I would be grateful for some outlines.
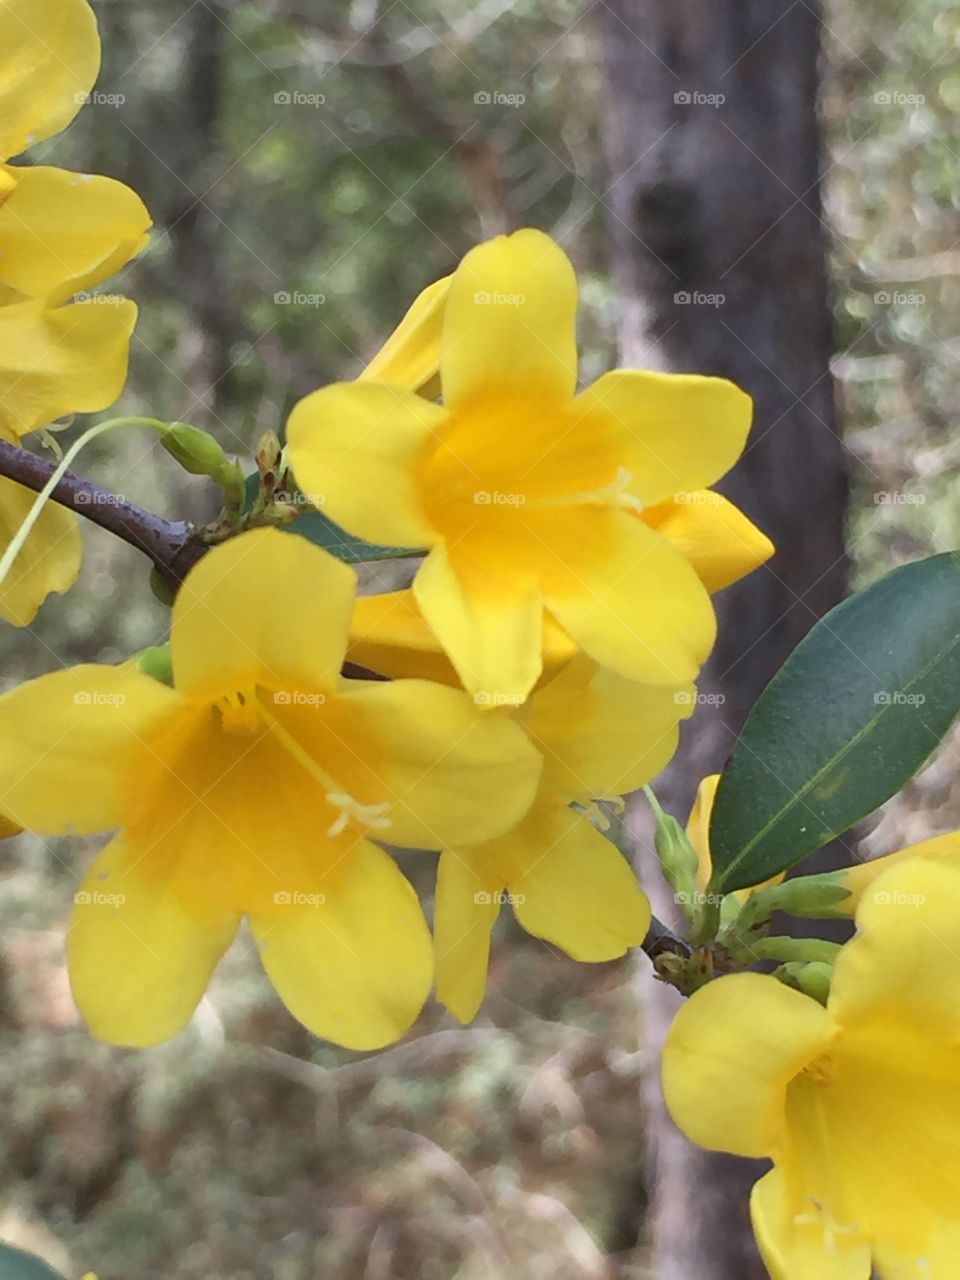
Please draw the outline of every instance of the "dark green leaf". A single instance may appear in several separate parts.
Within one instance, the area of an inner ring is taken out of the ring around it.
[[[714,890],[725,892],[754,885],[794,864],[886,801],[918,770],[944,736],[960,708],[960,556],[948,553],[901,567],[835,608],[815,625],[767,687],[750,714],[719,785],[710,827]]]
[[[7,1245],[0,1243],[0,1280],[64,1280],[61,1276],[35,1255],[26,1253]]]

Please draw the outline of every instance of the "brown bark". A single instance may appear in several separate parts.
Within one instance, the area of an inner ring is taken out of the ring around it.
[[[720,768],[745,715],[768,680],[816,619],[840,599],[846,582],[843,532],[846,491],[844,458],[836,427],[829,363],[831,340],[819,182],[820,148],[816,105],[820,23],[813,6],[777,0],[604,0],[598,14],[609,97],[606,126],[613,181],[605,200],[611,212],[615,275],[623,300],[623,364],[716,374],[732,378],[755,398],[755,423],[748,448],[734,472],[719,486],[769,534],[779,550],[771,564],[717,597],[720,639],[699,687],[723,701],[702,706],[685,729],[679,754],[656,786],[663,805],[680,816],[687,812],[699,778]],[[752,1280],[765,1274],[749,1233],[747,1199],[758,1165],[698,1151],[684,1140],[666,1117],[655,1080],[651,1080],[651,1222],[658,1280]],[[648,1029],[655,1042],[661,1038],[672,1011],[672,993],[646,985]],[[642,805],[637,804],[633,821],[641,847],[651,846]],[[654,908],[669,924],[675,917],[672,902],[654,901]]]

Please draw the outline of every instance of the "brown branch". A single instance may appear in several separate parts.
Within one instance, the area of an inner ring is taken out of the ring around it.
[[[187,522],[171,521],[140,508],[121,496],[67,471],[54,488],[51,499],[118,537],[147,555],[165,582],[175,589],[189,570],[202,556],[209,547]],[[0,474],[37,493],[45,487],[56,467],[55,463],[0,439]]]

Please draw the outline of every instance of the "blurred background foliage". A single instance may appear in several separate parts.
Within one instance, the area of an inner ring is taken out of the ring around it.
[[[92,848],[25,837],[0,849],[0,1100],[5,1118],[0,1183],[0,1238],[36,1249],[71,1277],[93,1268],[102,1280],[389,1280],[646,1277],[639,1075],[648,1067],[627,965],[578,966],[503,922],[487,1003],[474,1027],[462,1031],[433,1006],[404,1045],[368,1060],[316,1043],[285,1014],[260,977],[248,944],[233,951],[191,1029],[170,1045],[142,1054],[95,1045],[77,1023],[64,974],[62,941],[71,895]],[[589,12],[566,0],[401,0],[379,11],[373,1],[97,0],[105,48],[99,94],[66,133],[31,158],[118,176],[143,194],[157,223],[151,249],[103,291],[125,291],[142,305],[122,410],[196,422],[241,454],[308,389],[357,372],[423,285],[449,270],[476,239],[523,222],[547,229],[565,245],[582,275],[585,379],[615,361],[616,291],[608,266],[603,84]],[[826,189],[835,288],[836,382],[854,481],[849,543],[860,582],[898,562],[960,544],[955,418],[960,347],[960,11],[947,0],[828,0],[823,75]],[[47,605],[34,629],[2,635],[4,683],[78,660],[113,661],[164,636],[167,612],[152,596],[142,558],[92,529],[81,587]],[[203,517],[212,498],[147,438],[129,433],[90,451],[87,472],[134,500],[170,515]],[[958,823],[950,744],[871,834],[877,850]]]

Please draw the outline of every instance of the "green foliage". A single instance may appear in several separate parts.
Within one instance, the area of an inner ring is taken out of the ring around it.
[[[919,769],[945,735],[960,708],[960,558],[950,552],[900,568],[826,614],[791,655],[754,706],[719,785],[711,821],[712,887],[719,893],[752,886],[791,866],[885,802]]]

